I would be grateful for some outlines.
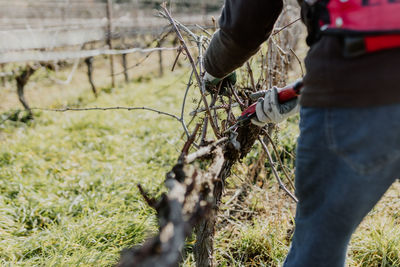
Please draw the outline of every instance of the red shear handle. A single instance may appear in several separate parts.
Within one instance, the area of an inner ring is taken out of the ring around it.
[[[279,90],[278,88],[278,102],[282,104],[291,100],[298,97],[300,95],[300,91],[303,86],[303,84],[301,80],[299,81],[298,81],[294,84],[287,87],[285,87]]]
[[[292,88],[288,89],[286,89],[278,93],[278,100],[281,104],[289,101],[299,96],[298,92],[297,92]]]
[[[238,120],[242,120],[250,117],[254,114],[256,113],[256,108],[257,102],[255,102],[244,110],[241,115],[238,119]]]

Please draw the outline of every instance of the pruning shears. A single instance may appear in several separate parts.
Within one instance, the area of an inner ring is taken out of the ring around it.
[[[302,80],[298,80],[298,81],[290,85],[280,89],[278,89],[278,101],[281,105],[293,99],[298,97],[303,86]],[[244,110],[241,115],[237,118],[237,122],[226,130],[225,133],[232,131],[236,131],[239,126],[245,125],[250,122],[252,118],[255,118],[256,114],[256,109],[257,101]],[[252,94],[250,97],[251,99],[256,100],[261,97],[265,96],[267,90],[263,90]]]
[[[256,108],[257,102],[255,102],[243,111],[241,115],[237,118],[237,122],[230,127],[225,131],[225,133],[236,130],[239,126],[241,126],[245,125],[251,121],[251,119],[255,117],[256,115]]]

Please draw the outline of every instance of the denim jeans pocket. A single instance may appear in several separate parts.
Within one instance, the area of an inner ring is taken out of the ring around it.
[[[387,106],[368,108],[352,108],[330,109],[326,112],[326,132],[330,148],[348,164],[353,169],[357,172],[362,175],[374,174],[389,164],[392,163],[400,158],[400,105],[392,105]]]

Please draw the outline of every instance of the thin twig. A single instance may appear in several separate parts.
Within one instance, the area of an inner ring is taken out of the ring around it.
[[[182,53],[182,48],[178,48],[177,52],[178,52],[173,64],[171,70],[171,72],[173,72],[178,61],[180,56]]]
[[[193,70],[188,81],[184,96],[182,103],[180,119],[185,132],[188,138],[189,138],[189,133],[186,125],[184,121],[184,114],[186,102],[187,97],[189,90],[192,85],[192,80],[194,71]]]
[[[187,27],[178,21],[174,19],[173,18],[175,26],[178,26],[189,35],[197,42],[198,40],[198,36],[195,34]],[[172,18],[172,17],[165,4],[164,2],[161,6],[163,8],[164,12],[161,12],[160,10],[159,14],[163,17],[171,21],[170,18]]]
[[[181,123],[181,119],[177,116],[176,115],[161,111],[152,108],[146,107],[127,107],[117,106],[115,107],[98,107],[80,108],[76,108],[68,107],[57,109],[44,108],[40,108],[36,107],[37,108],[31,108],[31,110],[49,111],[53,112],[57,112],[78,111],[91,111],[98,110],[96,111],[122,110],[132,111],[133,110],[145,110],[154,112],[159,114],[162,115],[168,116],[175,119]]]
[[[239,187],[241,188],[237,189],[233,196],[225,203],[225,206],[227,206],[240,195],[243,191],[244,190],[243,187]]]
[[[76,59],[72,69],[70,73],[65,81],[52,77],[50,77],[50,79],[58,84],[64,85],[68,85],[71,81],[75,72],[76,71],[79,64],[80,59]]]
[[[193,58],[179,29],[177,25],[175,20],[171,17],[171,15],[166,7],[167,6],[164,2],[161,6],[165,13],[166,18],[168,19],[173,27],[181,43],[181,44],[185,51],[190,63],[192,66],[196,80],[201,90],[200,90],[203,102],[210,118],[210,122],[215,135],[219,139],[220,135],[217,130],[212,119],[211,111],[210,111],[207,100],[204,93],[205,91],[205,84],[200,76],[200,75],[196,68],[196,65]],[[198,45],[199,49],[199,54],[201,54],[201,45],[202,44]],[[199,63],[200,68],[202,68],[202,62]],[[196,41],[198,40],[196,36]]]
[[[277,158],[285,176],[292,189],[295,190],[295,187],[292,181],[289,176],[289,175],[284,167],[284,166],[281,160],[277,149],[275,143],[272,139],[271,137],[266,130],[263,130],[265,134],[269,140],[269,141],[272,146],[275,153],[276,157]]]
[[[208,118],[210,118],[206,116],[204,119],[203,123],[203,127],[200,141],[200,144],[202,144],[206,141],[205,140],[207,134],[208,122]]]
[[[301,61],[295,52],[291,47],[290,50],[297,60],[301,69],[302,77],[304,77],[304,72],[303,67]]]
[[[220,83],[217,89],[217,90],[216,94],[213,95],[212,100],[210,104],[210,106],[215,106],[216,103],[218,99],[219,93],[221,89],[222,83]],[[219,133],[220,129],[219,131],[218,121],[218,118],[217,109],[213,109],[214,113],[213,120],[216,128]]]
[[[196,138],[198,130],[200,129],[201,125],[202,124],[197,124],[193,132],[188,138],[188,139],[185,144],[182,150],[181,157],[182,157],[188,154],[190,147],[194,142]]]
[[[161,34],[158,35],[158,37],[147,43],[146,47],[150,48],[150,45],[156,42],[155,46],[159,48],[160,48],[160,44],[167,38],[172,31],[171,29],[168,29],[168,32],[167,29],[169,26],[168,27],[164,27],[164,28],[161,33]],[[126,70],[130,70],[140,65],[145,61],[151,56],[153,52],[157,52],[155,51],[150,51],[152,52],[148,52],[147,55],[140,60],[135,64],[131,66],[126,68]],[[124,74],[125,72],[125,70],[117,73],[114,73],[114,76]]]
[[[246,62],[247,71],[248,71],[250,77],[251,83],[253,90],[256,90],[255,82],[252,69],[249,62]]]
[[[196,65],[192,56],[180,31],[177,25],[177,23],[175,19],[173,19],[166,6],[166,3],[163,3],[161,6],[165,13],[165,16],[169,21],[173,27],[174,31],[176,32],[177,36],[181,43],[183,48],[185,51],[194,71],[195,76],[197,81],[200,86],[201,82],[201,79],[199,73],[197,72]],[[197,41],[197,37],[195,37],[196,42]],[[192,32],[191,34],[193,34],[195,36]]]
[[[156,52],[154,51],[152,52],[150,52],[140,60],[138,62],[131,66],[126,68],[126,70],[130,70],[139,66],[151,56],[153,52]],[[121,71],[121,72],[114,73],[114,76],[121,75],[125,73],[125,71]]]
[[[293,21],[279,29],[275,30],[272,35],[273,36],[279,33],[285,29],[289,27],[295,23],[301,20],[301,18],[297,18],[297,19]]]
[[[272,69],[273,63],[273,48],[272,44],[273,44],[272,38],[271,37],[268,41],[268,46],[267,59],[266,59],[268,62],[267,66],[267,71],[268,75],[267,76],[268,84],[268,88],[272,88],[273,84],[273,78],[272,73],[273,67]]]
[[[213,35],[211,33],[207,31],[204,27],[197,24],[194,24],[196,25],[194,26],[198,28],[209,36],[211,37]]]
[[[202,79],[200,85],[199,83],[200,88],[200,92],[202,96],[206,111],[209,116],[209,118],[210,124],[213,130],[216,137],[219,138],[220,136],[218,127],[218,123],[216,119],[214,121],[214,118],[211,113],[211,111],[207,102],[207,100],[205,96],[205,83],[203,79]],[[202,44],[203,40],[203,36],[202,35],[199,39],[198,46],[199,55],[198,56],[199,67],[200,73],[203,73],[203,59],[204,61],[203,54],[203,49]],[[222,84],[221,83],[216,94],[212,101],[211,106],[215,105],[216,100],[216,96],[217,97],[221,88],[220,88]]]
[[[278,182],[281,189],[283,189],[288,195],[290,197],[297,203],[298,201],[296,197],[286,188],[279,176],[277,171],[274,166],[273,160],[269,151],[268,148],[260,136],[258,139],[267,155],[268,159],[270,163],[270,166],[274,175]]]
[[[286,56],[288,54],[284,49],[280,47],[276,41],[275,41],[272,37],[271,40],[273,43],[278,49],[282,54]]]
[[[229,86],[233,95],[235,98],[235,99],[240,106],[243,111],[246,107],[245,105],[241,100],[232,86]]]
[[[229,106],[228,104],[224,104],[215,106],[211,106],[210,109],[211,110],[226,109],[236,107],[240,105],[237,103],[233,103],[233,104]],[[201,109],[194,110],[188,114],[191,116],[194,116],[198,114],[206,111],[206,109],[204,108],[199,108]]]

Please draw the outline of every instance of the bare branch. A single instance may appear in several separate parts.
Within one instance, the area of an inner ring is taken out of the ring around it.
[[[243,111],[246,107],[246,106],[243,102],[239,97],[237,94],[237,93],[234,88],[230,86],[231,91],[233,95],[235,98],[235,99],[240,106]]]
[[[184,245],[186,237],[190,235],[194,226],[200,218],[204,218],[210,213],[213,203],[210,194],[213,192],[214,184],[218,182],[217,177],[221,172],[224,162],[224,156],[221,148],[211,145],[207,151],[213,155],[213,160],[206,173],[200,170],[193,171],[191,174],[185,168],[184,164],[179,162],[167,175],[165,183],[168,189],[168,193],[163,195],[159,201],[154,200],[149,198],[142,188],[141,191],[149,203],[156,208],[160,223],[161,221],[159,234],[146,242],[142,247],[124,251],[118,266],[123,267],[141,266],[145,267],[150,266],[177,266],[181,256],[181,250]]]
[[[199,28],[199,29],[209,36],[211,37],[213,35],[203,27],[201,25],[195,24],[195,27]],[[211,39],[206,38],[209,40]]]
[[[303,67],[301,61],[295,52],[291,47],[290,49],[291,53],[295,56],[296,59],[299,64],[301,71],[301,76],[304,77],[304,72]]]
[[[153,208],[156,209],[156,200],[153,198],[149,197],[147,192],[145,192],[145,191],[141,185],[139,183],[137,186],[139,190],[140,193],[148,205]]]
[[[234,103],[229,106],[228,104],[224,104],[215,106],[211,106],[210,109],[211,110],[226,109],[236,107],[240,105],[238,103]],[[190,116],[194,116],[198,114],[206,111],[206,109],[205,108],[201,108],[196,110],[195,110],[189,113]]]
[[[182,125],[187,136],[189,139],[189,133],[186,125],[184,121],[184,116],[186,101],[189,90],[193,83],[192,81],[194,72],[193,69],[189,79],[185,92],[184,97],[182,102],[181,113],[180,120],[181,118]]]
[[[51,77],[49,78],[53,81],[58,84],[64,85],[68,85],[71,81],[78,67],[79,63],[79,59],[76,59],[74,63],[73,67],[70,73],[65,81],[57,79],[57,78]]]
[[[205,140],[207,133],[208,125],[208,121],[209,117],[206,116],[203,121],[203,127],[201,136],[200,141],[201,143],[199,144],[203,144],[205,141]]]
[[[176,20],[173,19],[166,6],[166,3],[163,3],[161,6],[165,13],[162,13],[170,22],[180,41],[186,53],[194,71],[194,74],[199,85],[200,83],[201,85],[201,81],[199,73],[197,72],[196,65],[193,58],[183,37],[178,28]],[[195,40],[197,40],[197,37],[195,37]],[[191,34],[195,35],[192,33],[191,33]]]
[[[227,137],[220,136],[225,129],[237,121],[231,109],[235,106],[240,105],[242,109],[252,102],[248,95],[232,88],[232,94],[228,96],[229,102],[220,97],[216,96],[209,98],[205,96],[205,84],[202,76],[203,72],[203,54],[208,38],[196,34],[173,18],[164,3],[160,15],[168,19],[179,39],[183,54],[188,58],[192,68],[192,73],[186,87],[180,114],[180,122],[184,125],[183,120],[187,98],[193,79],[198,83],[201,98],[196,109],[190,113],[192,117],[188,125],[195,121],[197,115],[202,112],[206,112],[205,116],[198,120],[195,129],[183,147],[182,152],[177,164],[167,176],[167,186],[170,190],[162,199],[161,205],[157,205],[157,211],[160,223],[160,234],[150,241],[146,242],[142,248],[133,250],[129,253],[132,266],[175,266],[179,259],[177,251],[181,248],[185,238],[195,226],[196,242],[193,251],[197,266],[213,266],[213,241],[219,208],[226,178],[230,176],[233,166],[250,152],[256,140],[260,141],[267,155],[274,174],[280,186],[293,200],[297,201],[296,197],[286,188],[279,176],[267,147],[261,137],[261,128],[250,124],[242,125],[232,134],[222,134]],[[266,56],[262,56],[262,73],[267,68],[267,72],[262,74],[256,84],[250,67],[247,71],[247,85],[251,83],[252,87],[263,88],[267,83],[278,86],[287,79],[288,65],[287,54],[282,48],[288,51],[288,45],[278,37],[275,43],[271,38]],[[188,42],[195,42],[197,47],[197,61],[187,46]],[[218,141],[206,140],[209,123]],[[200,136],[201,140],[200,147],[194,152],[188,155]],[[176,199],[177,203],[171,204],[172,191],[180,192]],[[225,109],[224,120],[220,121],[217,115],[221,114],[218,109]],[[291,25],[287,25],[274,33],[276,34]],[[182,33],[188,34],[188,38],[183,38]],[[233,199],[242,191],[238,190]],[[222,126],[220,132],[217,126]],[[122,262],[127,259],[124,255]],[[182,232],[183,227],[188,230]],[[178,234],[171,235],[172,231]]]
[[[190,147],[194,142],[196,138],[198,130],[200,129],[201,124],[197,124],[194,131],[193,132],[189,137],[182,150],[181,158],[182,156],[186,156],[188,154]]]
[[[189,35],[197,42],[198,42],[198,36],[195,34],[187,27],[185,25],[174,19],[173,19],[166,6],[165,3],[160,6],[163,8],[164,12],[161,12],[160,10],[159,14],[163,17],[171,21],[171,19],[175,22],[170,24],[177,26],[187,33]]]
[[[263,130],[269,141],[269,142],[272,146],[276,156],[286,178],[292,189],[293,190],[295,190],[295,187],[292,181],[289,176],[289,175],[284,167],[283,162],[282,162],[277,149],[276,146],[275,142],[274,142],[269,134],[266,130]]]
[[[298,201],[296,197],[287,189],[280,178],[278,173],[274,166],[274,163],[268,148],[260,136],[258,139],[267,155],[268,159],[270,163],[270,166],[274,175],[278,182],[281,189],[282,189],[297,203]]]
[[[198,158],[202,157],[208,154],[216,147],[220,144],[228,140],[228,139],[229,138],[225,137],[221,139],[206,147],[203,147],[201,148],[197,151],[187,156],[186,155],[185,162],[186,164],[190,164],[191,163]]]
[[[195,77],[198,84],[200,88],[202,99],[208,114],[210,118],[210,123],[214,132],[215,136],[219,139],[220,135],[217,130],[213,121],[211,113],[209,109],[208,103],[204,93],[205,91],[205,84],[199,73],[196,68],[196,65],[188,47],[183,37],[180,32],[175,20],[171,17],[171,15],[166,7],[165,3],[161,5],[161,6],[165,13],[166,18],[169,20],[179,39],[185,51],[194,72]],[[197,45],[198,43],[199,53],[199,68],[202,69],[201,52],[202,54],[202,44],[200,43],[202,40],[201,38],[197,39],[197,37],[195,38],[196,42],[198,40]]]
[[[279,33],[285,29],[289,27],[295,23],[301,20],[301,18],[297,18],[297,19],[293,21],[279,29],[277,29],[274,31],[272,35],[275,35]]]
[[[256,90],[255,82],[252,69],[249,62],[246,62],[247,71],[248,71],[250,78],[251,83],[253,90]]]
[[[129,111],[138,110],[145,110],[153,112],[173,118],[180,122],[181,122],[181,119],[177,116],[176,115],[161,111],[152,108],[146,107],[127,107],[117,106],[115,107],[97,107],[81,108],[77,108],[67,107],[59,109],[41,108],[31,108],[31,110],[49,111],[56,112],[78,111],[100,111],[121,110],[125,110]]]

